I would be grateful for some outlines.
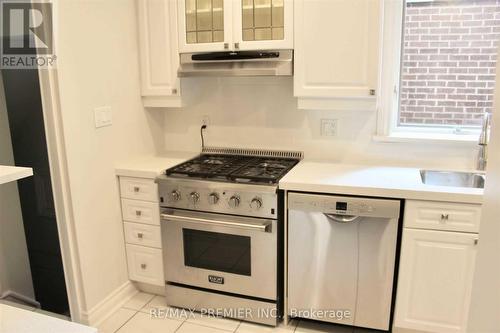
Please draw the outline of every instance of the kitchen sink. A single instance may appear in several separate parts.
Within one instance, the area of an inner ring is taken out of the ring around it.
[[[421,178],[423,183],[429,185],[444,186],[455,187],[476,188],[483,189],[485,181],[485,174],[477,172],[466,172],[444,171],[420,170]]]

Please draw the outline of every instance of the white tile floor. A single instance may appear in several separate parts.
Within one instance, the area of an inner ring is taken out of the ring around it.
[[[165,310],[170,309],[166,304],[164,297],[143,293],[138,293],[120,309],[114,313],[101,324],[98,327],[99,333],[216,333],[234,332],[239,333],[317,333],[323,332],[338,333],[348,333],[359,332],[352,328],[309,321],[297,320],[293,320],[287,325],[282,324],[275,328],[263,325],[254,324],[231,319],[203,316],[199,313],[191,314],[188,310],[183,313],[179,311],[163,312],[161,318],[152,318],[150,310],[155,309]],[[362,332],[368,332],[371,330],[362,330]]]

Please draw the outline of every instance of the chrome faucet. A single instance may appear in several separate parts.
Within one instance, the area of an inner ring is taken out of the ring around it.
[[[491,113],[486,112],[484,115],[483,121],[482,128],[479,140],[479,149],[477,161],[477,169],[482,171],[486,170],[488,157],[487,146],[489,142],[490,129],[491,121]]]

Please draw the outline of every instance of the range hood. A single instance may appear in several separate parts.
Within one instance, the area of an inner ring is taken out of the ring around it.
[[[203,53],[190,53],[180,54],[180,66],[178,73],[178,77],[217,76],[289,76],[293,75],[293,50],[275,50],[271,51],[236,51]]]

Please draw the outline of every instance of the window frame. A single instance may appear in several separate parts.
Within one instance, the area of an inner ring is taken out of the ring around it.
[[[464,126],[423,126],[413,125],[400,126],[398,123],[400,108],[399,98],[401,85],[402,58],[404,30],[404,10],[405,0],[384,0],[383,16],[384,14],[381,44],[380,85],[380,92],[377,110],[377,128],[374,140],[381,142],[402,142],[425,141],[452,143],[458,143],[477,142],[480,134],[480,128]]]

